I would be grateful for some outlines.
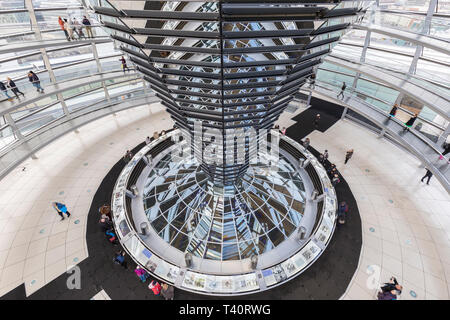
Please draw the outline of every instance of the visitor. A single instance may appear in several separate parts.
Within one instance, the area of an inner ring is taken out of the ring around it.
[[[87,35],[90,38],[94,38],[94,35],[92,30],[91,23],[87,17],[85,16],[84,15],[82,22],[86,29]]]
[[[57,202],[52,202],[53,209],[54,207],[56,211],[57,211],[61,218],[61,221],[65,219],[63,215],[64,212],[67,215],[68,219],[71,215],[66,206],[67,205]]]
[[[67,20],[68,19],[63,19],[64,21],[64,25],[63,25],[65,30],[67,30],[69,38],[69,42],[71,40],[75,40],[73,33],[73,29],[72,28],[69,24]]]
[[[151,142],[151,140],[149,136],[147,136],[147,138],[145,140],[146,145],[149,145]]]
[[[15,83],[12,79],[8,77],[7,80],[7,85],[19,100],[20,98],[18,94],[25,96],[23,92],[20,91],[17,87]]]
[[[62,30],[63,30],[66,37],[67,41],[71,41],[71,37],[70,39],[69,34],[66,27],[64,22],[62,18],[59,15],[58,20],[58,22]]]
[[[309,83],[309,87],[310,89],[314,89],[315,87],[315,79],[316,77],[314,73],[313,73],[310,78],[309,81],[310,79]]]
[[[307,137],[303,143],[304,150],[306,151],[310,144],[310,139],[308,138]]]
[[[333,170],[334,171],[338,170],[336,169],[336,165],[333,163],[331,163],[329,169],[328,167],[327,172],[330,178],[333,176],[334,176]]]
[[[410,129],[416,120],[418,116],[418,113],[415,113],[405,124],[405,128],[403,130],[405,131],[409,131],[409,127]]]
[[[29,80],[32,84],[37,90],[38,92],[43,93],[44,93],[44,89],[42,88],[40,84],[40,80],[38,76],[32,71],[29,71],[28,75],[27,75]]]
[[[324,164],[324,156],[325,155],[321,154],[319,156],[319,162],[322,164]]]
[[[281,131],[281,134],[284,135],[286,134],[286,129],[284,126]]]
[[[113,228],[111,228],[105,231],[105,235],[108,241],[113,245],[117,245],[119,243],[117,237],[116,233],[115,233]]]
[[[390,290],[392,291],[382,292],[383,291],[378,292],[377,296],[378,300],[397,300],[397,291],[395,290]]]
[[[397,294],[400,295],[402,291],[403,287],[400,285],[395,277],[391,277],[389,282],[384,284],[381,288],[381,289],[383,293],[392,291],[393,290],[397,291]]]
[[[0,89],[5,96],[6,96],[9,101],[12,101],[13,98],[10,96],[8,92],[6,87],[2,81],[0,81]]]
[[[153,135],[153,140],[155,140],[159,138],[159,133],[155,131]]]
[[[87,38],[84,35],[83,30],[82,32],[83,25],[79,23],[77,19],[73,17],[72,24],[74,26],[74,30],[77,34],[80,40],[82,39],[80,38]]]
[[[336,187],[338,183],[340,183],[339,175],[338,174],[334,174],[334,175],[331,182],[332,182],[333,187]]]
[[[396,116],[397,111],[398,107],[397,103],[396,105],[395,103],[391,110],[389,114],[390,116],[390,118],[388,119],[390,119]]]
[[[345,201],[343,201],[339,204],[338,209],[338,223],[340,224],[344,224],[346,219],[346,215],[348,212],[348,206]]]
[[[111,220],[111,209],[109,205],[105,204],[99,208],[99,213],[101,214],[101,218],[105,218],[106,219]]]
[[[347,151],[345,158],[345,161],[344,163],[345,165],[352,156],[354,151],[353,149],[349,149],[351,150]]]
[[[422,183],[424,179],[427,178],[428,178],[427,181],[427,183],[425,184],[429,185],[429,182],[431,178],[433,175],[433,174],[427,167],[426,170],[426,174],[422,177],[421,181]]]
[[[161,293],[165,300],[173,300],[174,296],[174,287],[167,284],[168,283],[163,283],[162,286]]]
[[[161,291],[161,286],[157,281],[153,280],[154,281],[151,281],[148,287],[150,289],[153,291],[154,295],[159,295]]]
[[[123,158],[126,164],[127,163],[133,158],[133,155],[131,151],[129,150],[127,150],[126,153]]]
[[[99,225],[101,232],[105,232],[110,229],[112,228],[112,222],[110,220],[103,218],[102,217],[99,221]]]
[[[147,272],[147,271],[142,268],[138,265],[134,271],[141,281],[142,282],[144,283],[150,275]]]
[[[313,122],[315,128],[318,128],[320,119],[320,116],[321,118],[320,114],[317,114]]]
[[[126,70],[128,71],[130,70],[127,65],[126,59],[125,59],[123,55],[120,60],[119,58],[119,61],[121,61],[123,71],[125,72]]]
[[[328,160],[329,154],[328,155],[328,150],[325,150],[323,154],[324,158],[324,163]]]
[[[118,264],[126,269],[128,269],[127,266],[127,261],[125,259],[125,253],[122,249],[121,251],[118,251],[115,256],[113,261],[117,264]]]
[[[337,95],[337,98],[339,98],[339,96],[342,96],[342,99],[344,99],[344,92],[346,88],[346,84],[347,83],[343,82],[343,85],[342,85],[340,93]]]

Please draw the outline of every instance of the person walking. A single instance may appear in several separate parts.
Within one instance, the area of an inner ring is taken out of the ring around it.
[[[161,294],[165,299],[166,300],[173,300],[174,296],[174,290],[173,286],[168,285],[167,283],[163,283],[162,286],[161,290]]]
[[[430,170],[426,168],[426,172],[424,176],[421,178],[421,182],[423,182],[424,179],[427,178],[427,183],[425,184],[429,185],[430,180],[433,175],[433,174]]]
[[[63,31],[64,31],[64,33],[66,37],[67,41],[71,41],[70,36],[69,38],[69,34],[65,26],[63,19],[59,16],[58,19],[58,23]]]
[[[345,161],[344,163],[345,165],[352,156],[354,151],[353,149],[349,149],[351,150],[347,151],[345,158]]]
[[[317,114],[315,117],[315,118],[313,122],[315,128],[318,128],[320,119],[320,116],[321,118],[320,114]]]
[[[36,89],[37,87],[37,91],[41,93],[44,93],[44,89],[42,88],[40,84],[40,80],[38,76],[32,71],[29,71],[28,75],[27,75],[29,80]]]
[[[131,71],[130,70],[127,65],[126,58],[125,60],[124,56],[122,56],[121,59],[118,60],[121,61],[122,65],[122,68],[125,73],[126,69],[127,71]]]
[[[149,136],[147,136],[145,140],[146,145],[149,145],[151,142],[151,140]]]
[[[405,128],[403,130],[405,131],[409,131],[409,127],[410,129],[416,120],[418,116],[418,113],[415,113],[405,124]]]
[[[15,95],[19,100],[19,94],[25,96],[25,94],[19,90],[15,83],[12,79],[8,77],[7,80],[7,85]]]
[[[343,85],[342,85],[340,93],[337,95],[337,98],[339,98],[339,96],[342,96],[342,99],[344,99],[344,92],[346,88],[346,84],[347,83],[343,82]]]
[[[9,101],[12,101],[13,99],[8,93],[7,89],[3,82],[1,80],[0,83],[0,89],[5,96],[6,96]]]
[[[391,110],[389,114],[390,116],[389,120],[390,119],[395,117],[397,112],[398,106],[399,105],[395,104],[394,105]]]
[[[324,164],[324,156],[325,155],[321,154],[319,156],[319,162],[322,164]]]
[[[52,204],[53,208],[57,211],[61,218],[61,221],[65,219],[63,215],[64,212],[67,215],[68,219],[71,215],[67,208],[65,204],[57,202],[52,202]]]
[[[69,24],[67,20],[68,19],[63,19],[64,21],[64,25],[63,25],[65,30],[67,31],[69,39],[69,41],[74,40],[75,40],[73,33],[73,29],[72,28]]]
[[[93,32],[92,30],[91,23],[87,17],[85,16],[83,16],[82,24],[85,26],[87,35],[90,38],[94,38]]]

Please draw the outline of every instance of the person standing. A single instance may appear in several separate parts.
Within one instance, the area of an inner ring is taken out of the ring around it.
[[[318,128],[320,119],[320,114],[317,114],[313,122],[314,123],[314,127],[317,128]]]
[[[54,207],[56,211],[57,211],[61,218],[61,221],[65,219],[63,215],[64,212],[67,215],[68,219],[71,215],[67,208],[65,204],[57,202],[52,202],[53,209]]]
[[[390,116],[390,118],[388,119],[390,119],[396,116],[397,111],[398,107],[397,103],[396,105],[395,103],[391,110],[389,114]]]
[[[123,158],[125,162],[126,163],[127,163],[132,159],[133,155],[131,151],[129,150],[127,150],[126,153]]]
[[[433,175],[433,174],[430,170],[426,168],[426,174],[422,177],[421,181],[422,183],[424,179],[427,178],[427,183],[425,184],[429,185],[429,182],[431,178]]]
[[[405,128],[403,130],[405,131],[409,131],[409,127],[410,129],[416,120],[418,116],[418,113],[415,113],[405,124]]]
[[[151,281],[148,287],[154,294],[154,295],[159,296],[161,291],[161,286],[158,281],[152,280],[154,281]]]
[[[348,206],[345,201],[343,201],[339,204],[338,211],[338,220],[339,224],[344,224],[346,219],[346,215],[348,212]]]
[[[130,70],[127,65],[126,59],[125,59],[123,55],[120,60],[119,58],[119,61],[121,61],[123,71],[125,72],[126,70],[128,71]]]
[[[314,73],[313,73],[310,78],[309,87],[310,89],[314,89],[315,87],[315,79],[316,77]]]
[[[140,278],[141,282],[143,282],[143,284],[150,275],[146,272],[147,271],[143,269],[139,266],[136,266],[136,269],[134,271],[139,278]]]
[[[162,286],[161,293],[165,300],[173,300],[174,296],[174,290],[173,286],[168,285],[167,283],[163,283]]]
[[[151,140],[149,136],[147,136],[145,140],[146,145],[149,145],[151,142]]]
[[[324,164],[324,156],[325,155],[321,154],[319,156],[319,162],[322,164]]]
[[[25,94],[18,89],[15,83],[12,79],[8,77],[7,80],[7,85],[19,100],[19,96],[18,94],[25,96]]]
[[[336,187],[339,182],[340,184],[340,180],[338,174],[334,174],[334,175],[331,182],[332,182],[333,187]]]
[[[344,99],[344,92],[346,88],[346,84],[344,81],[343,84],[341,88],[341,90],[339,94],[337,96],[339,99],[339,96],[342,96],[342,99]]]
[[[77,35],[79,40],[81,40],[82,37],[85,38],[83,33],[82,30],[82,26],[75,17],[72,20],[72,26],[74,31]]]
[[[310,144],[310,139],[308,138],[307,137],[303,143],[303,147],[304,145],[305,151],[306,151]]]
[[[71,41],[70,36],[69,38],[69,34],[65,26],[63,19],[59,16],[58,18],[58,22],[62,30],[63,30],[66,37],[67,41]]]
[[[9,95],[6,87],[2,81],[0,81],[0,89],[5,96],[6,96],[9,101],[12,101],[13,98]]]
[[[325,150],[323,154],[324,158],[324,163],[328,160],[329,154],[328,155],[328,150]]]
[[[282,135],[285,135],[286,133],[286,129],[284,126],[281,131]]]
[[[127,261],[125,259],[125,252],[121,250],[122,251],[117,252],[114,258],[114,262],[120,265],[126,269],[127,269]]]
[[[67,20],[68,19],[64,19],[63,18],[64,22],[63,26],[66,31],[67,31],[69,39],[68,38],[69,42],[71,40],[75,40],[73,33],[73,29],[72,28],[69,24]]]
[[[40,80],[38,76],[32,71],[29,71],[28,76],[29,80],[35,88],[36,87],[38,92],[43,93],[44,93],[44,89],[42,88],[40,84]]]
[[[82,22],[86,29],[87,35],[90,38],[94,38],[94,37],[90,21],[89,20],[86,16],[84,16]]]
[[[351,150],[347,151],[345,158],[345,161],[344,163],[345,165],[352,156],[354,151],[353,149],[349,149]]]

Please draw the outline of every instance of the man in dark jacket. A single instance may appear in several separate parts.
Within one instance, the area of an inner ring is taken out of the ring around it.
[[[18,94],[25,96],[23,92],[20,91],[17,87],[15,83],[12,79],[8,77],[7,80],[7,85],[19,100],[19,96]]]
[[[429,182],[431,178],[433,175],[433,173],[428,169],[426,169],[426,174],[422,177],[421,181],[422,183],[424,179],[427,178],[428,178],[427,181],[427,185],[429,185]]]

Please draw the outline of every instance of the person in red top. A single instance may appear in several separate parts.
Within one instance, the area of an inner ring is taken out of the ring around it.
[[[157,281],[153,280],[154,281],[151,281],[148,287],[152,290],[155,295],[159,295],[161,291],[161,286]]]
[[[70,38],[68,32],[65,27],[64,24],[64,22],[60,16],[58,18],[58,22],[61,27],[62,30],[64,31],[67,41],[70,41]]]

